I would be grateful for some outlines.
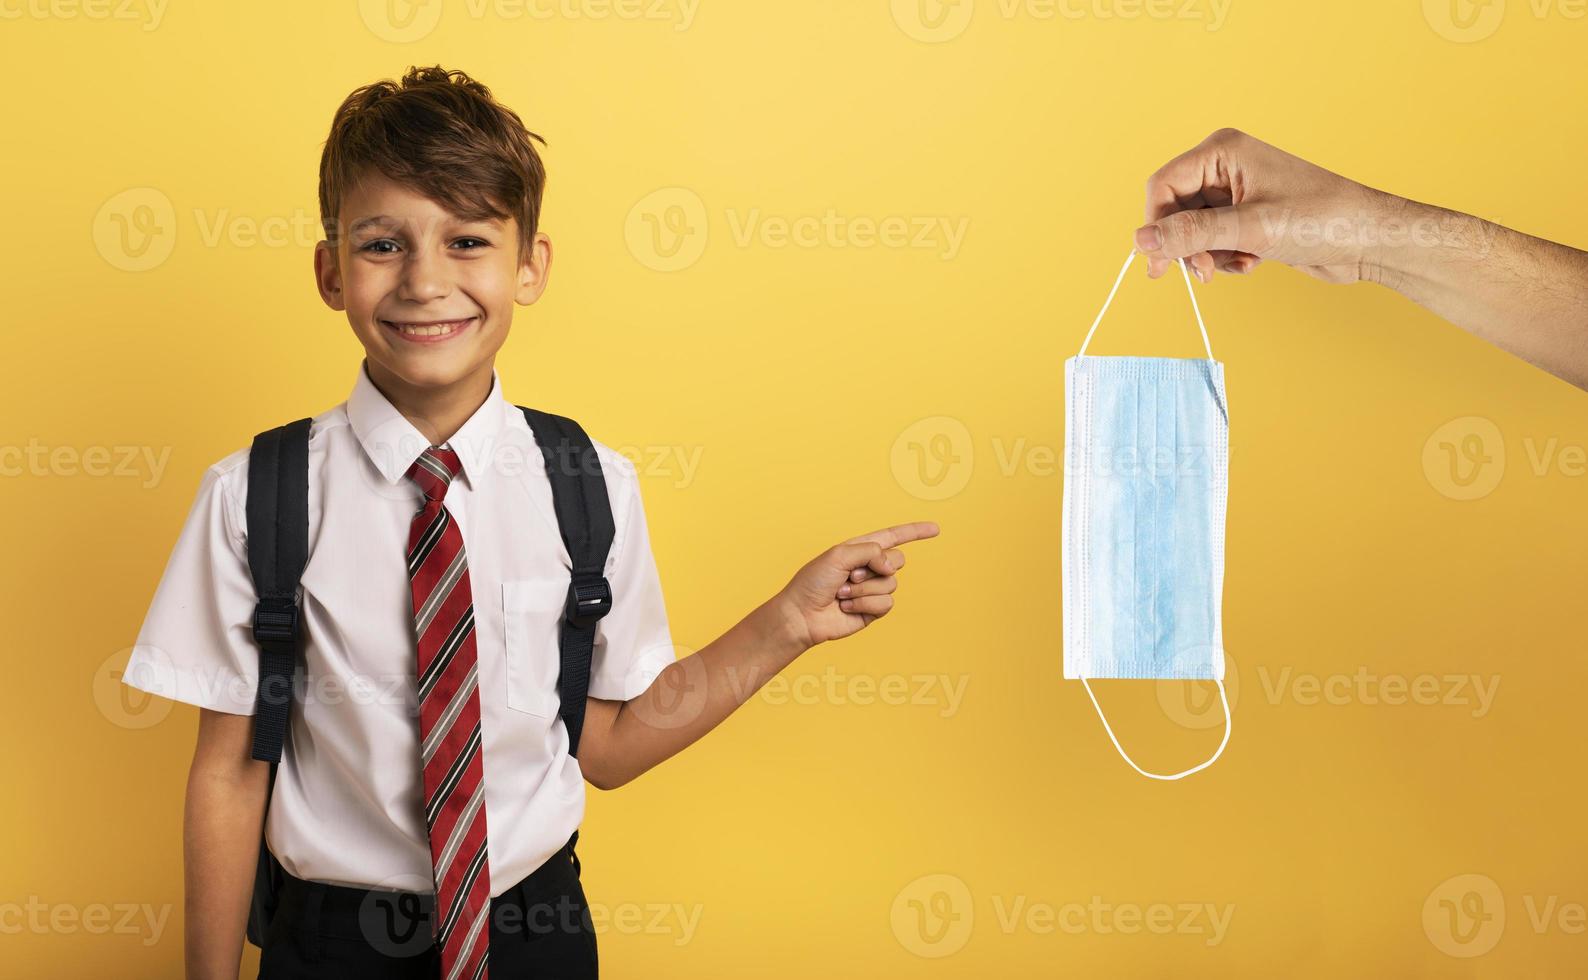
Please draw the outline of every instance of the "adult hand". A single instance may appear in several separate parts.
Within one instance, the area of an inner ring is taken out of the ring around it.
[[[1135,248],[1147,256],[1150,276],[1161,276],[1172,262],[1183,257],[1204,284],[1216,270],[1244,274],[1270,258],[1330,282],[1372,281],[1394,289],[1452,323],[1579,387],[1588,388],[1588,253],[1508,229],[1481,218],[1387,194],[1331,172],[1238,131],[1224,128],[1163,166],[1147,181],[1146,224],[1134,231]]]
[[[1184,258],[1201,281],[1209,282],[1214,271],[1248,273],[1264,259],[1274,259],[1333,283],[1372,278],[1364,263],[1371,258],[1372,245],[1393,213],[1396,199],[1324,169],[1234,129],[1222,129],[1160,168],[1146,182],[1146,224],[1135,231],[1135,245],[1149,260],[1149,276],[1161,276],[1173,260]]]

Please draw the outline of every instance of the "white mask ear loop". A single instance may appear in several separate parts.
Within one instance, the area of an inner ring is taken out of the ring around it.
[[[1084,355],[1087,347],[1105,314],[1137,253],[1133,248],[1124,263],[1103,305],[1090,328],[1082,344],[1077,356]],[[1213,360],[1209,338],[1200,313],[1185,260],[1178,259],[1186,285],[1195,317],[1203,340],[1208,359]]]
[[[1177,773],[1163,774],[1148,772],[1135,763],[1122,747],[1086,678],[1082,678],[1083,685],[1116,751],[1139,774],[1150,779],[1174,781],[1203,770],[1218,760],[1228,743],[1232,729],[1232,718],[1223,682],[1216,680],[1225,719],[1225,731],[1219,746],[1209,759],[1193,767]],[[1133,248],[1121,268],[1109,293],[1088,332],[1077,356],[1083,356],[1137,253]],[[1198,306],[1185,260],[1181,258],[1179,262],[1208,359],[1213,360],[1209,338]]]
[[[1125,752],[1108,722],[1104,713],[1087,680],[1082,678],[1083,684],[1110,739],[1119,754],[1137,773],[1148,778],[1166,781],[1175,781],[1202,770],[1213,764],[1221,755],[1229,740],[1232,727],[1231,713],[1222,680],[1215,680],[1223,708],[1225,720],[1225,729],[1223,739],[1214,754],[1207,760],[1193,767],[1177,773],[1169,774],[1160,774],[1145,771]]]

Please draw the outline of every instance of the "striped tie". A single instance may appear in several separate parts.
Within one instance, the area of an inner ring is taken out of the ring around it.
[[[451,449],[429,447],[410,468],[407,475],[423,490],[425,501],[411,523],[408,558],[417,641],[417,673],[425,807],[436,889],[436,914],[432,919],[432,933],[441,954],[443,980],[486,978],[489,947],[489,883],[474,619],[469,576],[461,533],[443,503],[448,486],[460,468],[459,456]]]

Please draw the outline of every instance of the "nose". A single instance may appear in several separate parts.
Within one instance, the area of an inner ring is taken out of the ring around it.
[[[447,264],[443,258],[429,249],[416,249],[409,252],[405,261],[398,291],[399,298],[407,302],[423,303],[429,300],[447,296],[452,291]]]

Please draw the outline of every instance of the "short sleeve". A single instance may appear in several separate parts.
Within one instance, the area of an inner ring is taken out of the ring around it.
[[[636,473],[631,463],[619,455],[619,493],[613,495],[614,511],[622,515],[613,548],[616,563],[608,577],[614,597],[611,611],[599,621],[588,694],[599,699],[627,701],[644,692],[665,667],[674,662],[675,655],[658,573],[652,552]]]
[[[253,714],[259,655],[250,628],[255,597],[247,560],[243,513],[231,489],[232,482],[246,476],[246,449],[210,467],[203,476],[196,497],[162,575],[123,676],[124,683],[151,694],[232,714]]]

